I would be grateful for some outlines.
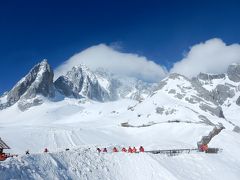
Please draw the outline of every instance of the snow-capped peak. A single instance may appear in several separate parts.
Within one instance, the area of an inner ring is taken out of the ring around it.
[[[78,66],[74,66],[71,71],[67,72],[68,73],[64,76],[60,76],[55,82],[55,86],[59,91],[61,93],[68,97],[71,96],[78,98],[86,97],[92,99],[100,101],[104,101],[109,99],[109,95],[106,90],[102,87],[100,85],[97,78],[93,72],[85,66],[84,65],[80,65]]]
[[[34,103],[30,104],[26,102],[26,101],[30,99],[34,99],[37,95],[48,97],[53,97],[54,95],[53,80],[53,72],[51,68],[46,59],[45,59],[40,63],[39,63],[33,67],[27,75],[23,78],[8,92],[7,97],[7,102],[1,106],[3,107],[1,108],[6,108],[6,107],[14,105],[16,102],[20,102],[17,104],[22,108],[20,109],[25,110],[27,105],[27,107],[34,105]]]

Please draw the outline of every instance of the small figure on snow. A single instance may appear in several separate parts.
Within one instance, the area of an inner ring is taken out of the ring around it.
[[[140,152],[144,152],[144,150],[143,146],[140,146],[139,150]]]
[[[104,147],[103,152],[107,152],[107,148],[105,148]]]
[[[123,152],[127,152],[127,150],[124,146],[121,151]]]
[[[115,146],[113,149],[113,152],[118,152],[117,148]]]
[[[135,153],[137,152],[137,149],[134,147],[133,146],[132,152]]]
[[[45,153],[48,153],[49,151],[46,147],[44,150]]]
[[[26,150],[25,154],[27,155],[31,154],[29,152],[29,150]]]
[[[208,150],[208,145],[206,144],[202,144],[200,147],[200,151],[204,152]]]
[[[131,147],[129,145],[128,152],[128,153],[132,153],[133,151]]]
[[[101,149],[99,148],[97,148],[98,153],[102,152],[101,151]]]

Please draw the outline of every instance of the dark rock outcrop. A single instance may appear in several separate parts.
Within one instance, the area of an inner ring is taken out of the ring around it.
[[[227,76],[228,74],[229,79],[235,82],[240,82],[240,64],[233,64],[229,66],[227,72]]]
[[[219,104],[222,105],[227,99],[228,98],[232,98],[235,94],[234,90],[229,87],[230,86],[224,85],[219,84],[219,86],[218,84],[214,90],[213,89],[212,96],[214,100],[215,101]]]
[[[221,124],[220,124],[216,126],[215,126],[211,132],[206,136],[203,136],[201,140],[197,143],[198,147],[199,150],[201,145],[206,145],[211,141],[213,137],[217,135],[224,129],[226,128]]]
[[[204,80],[204,81],[209,80],[217,79],[221,79],[225,78],[225,74],[214,74],[200,73],[197,77],[197,79]]]
[[[214,107],[212,107],[206,104],[200,104],[200,106],[199,107],[204,111],[212,113],[212,114],[217,116],[221,118],[225,118],[221,107],[220,106]]]
[[[239,96],[236,102],[236,104],[240,106],[240,96]]]
[[[64,76],[61,76],[54,82],[55,86],[59,92],[68,97],[74,96],[72,97],[78,98],[87,97],[87,98],[99,101],[105,101],[110,99],[108,92],[103,88],[100,85],[96,76],[86,67],[82,65],[80,66],[76,66]]]

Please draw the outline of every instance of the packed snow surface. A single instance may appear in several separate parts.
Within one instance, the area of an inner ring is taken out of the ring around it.
[[[19,101],[8,105],[7,94],[0,97],[0,138],[12,148],[6,152],[19,155],[0,163],[0,180],[19,179],[45,179],[49,180],[58,179],[89,179],[130,180],[134,179],[153,180],[159,179],[168,180],[178,179],[183,180],[240,180],[240,123],[239,119],[240,91],[238,80],[238,76],[234,76],[235,71],[230,74],[230,78],[226,75],[211,76],[202,74],[200,79],[194,81],[177,74],[173,74],[163,80],[158,84],[152,85],[133,79],[117,79],[98,71],[97,75],[93,72],[79,73],[75,67],[76,73],[72,74],[74,80],[77,76],[80,83],[83,74],[87,75],[83,84],[87,94],[99,89],[98,93],[73,98],[73,95],[66,96],[57,91],[50,77],[45,78],[52,82],[43,84],[50,90],[54,90],[56,96],[50,96],[50,92],[45,93],[46,88],[41,89],[40,93],[35,94],[42,102],[33,104],[35,99],[31,97],[32,90],[23,100],[27,102],[25,108],[19,109]],[[170,156],[159,154],[152,154],[148,152],[132,154],[119,152],[114,154],[111,150],[116,146],[119,150],[123,147],[143,146],[146,151],[188,148],[188,149],[197,148],[197,143],[217,125],[226,127],[210,141],[209,147],[220,148],[224,151],[217,154],[210,154],[199,152],[184,153],[176,156]],[[108,153],[98,153],[96,148],[108,148]],[[70,87],[80,88],[78,82],[73,81],[73,86],[69,83]],[[35,81],[43,81],[41,71]],[[43,60],[42,67],[47,67],[47,62]],[[18,95],[21,91],[17,88],[14,94]],[[42,152],[47,147],[50,153]],[[29,150],[30,155],[25,155],[25,150]],[[24,78],[20,82],[24,84]],[[48,76],[53,76],[50,72]],[[92,86],[93,82],[97,86]],[[98,97],[104,95],[102,99]]]
[[[172,116],[162,118],[154,112],[150,112],[151,106],[151,98],[147,101],[145,105],[133,100],[122,100],[105,103],[100,103],[92,101],[81,101],[68,98],[62,101],[56,102],[48,101],[40,106],[34,107],[22,113],[15,105],[0,112],[0,135],[12,149],[8,152],[20,154],[17,158],[10,158],[4,162],[0,163],[1,180],[10,179],[112,179],[120,180],[135,179],[180,179],[184,180],[189,179],[233,179],[239,179],[240,175],[240,135],[230,129],[223,130],[209,145],[215,147],[222,148],[223,152],[216,154],[195,153],[187,154],[171,157],[165,155],[144,153],[133,154],[123,153],[112,153],[112,148],[115,146],[120,149],[123,147],[144,145],[145,150],[169,149],[176,148],[196,148],[196,143],[200,140],[203,135],[206,135],[214,128],[205,124],[194,122],[197,117],[192,118],[193,123],[187,123],[183,122],[179,123],[169,123],[166,118],[177,118]],[[107,147],[109,152],[97,154],[96,147],[102,148]],[[191,116],[191,110],[190,112],[177,115],[181,120]],[[172,107],[172,101],[163,97],[159,102],[164,101],[168,107]],[[146,127],[136,127],[147,122],[152,120],[156,123]],[[127,122],[135,127],[124,127],[120,125]],[[27,156],[22,154],[29,148],[31,154]],[[42,153],[45,147],[49,149],[50,153]],[[129,107],[135,107],[134,111],[129,110]],[[152,114],[150,120],[148,120],[148,114]],[[64,151],[67,147],[71,151]],[[180,112],[188,111],[187,108]],[[138,117],[141,111],[142,116]]]

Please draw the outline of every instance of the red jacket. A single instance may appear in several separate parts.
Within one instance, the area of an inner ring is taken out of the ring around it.
[[[137,152],[137,149],[134,147],[133,146],[132,152],[135,153]]]
[[[141,145],[139,149],[140,152],[144,152],[144,149]]]
[[[115,146],[113,149],[113,152],[118,152],[117,148]]]
[[[131,147],[128,148],[128,153],[132,153],[133,151]]]
[[[208,149],[208,145],[203,144],[203,145],[200,146],[201,151],[207,151]]]
[[[127,149],[123,147],[122,150],[122,152],[127,152]]]

